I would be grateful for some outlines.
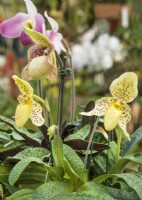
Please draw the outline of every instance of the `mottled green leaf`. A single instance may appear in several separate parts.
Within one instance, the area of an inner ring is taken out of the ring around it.
[[[142,165],[142,155],[141,153],[137,153],[135,154],[128,155],[124,157],[123,157],[114,165],[113,166],[110,170],[109,172],[114,174],[117,173],[121,173],[125,167],[128,163],[129,162],[131,161],[136,163]]]
[[[117,189],[109,187],[106,187],[106,190],[108,193],[110,195],[114,198],[120,200],[140,200],[136,192],[134,191],[126,191],[122,189]]]
[[[38,158],[42,160],[44,158],[48,156],[49,152],[47,149],[38,147],[36,148],[28,148],[22,151],[13,157],[14,158],[22,160],[23,159],[30,157],[34,157]]]
[[[11,141],[11,138],[9,134],[5,132],[0,131],[0,142],[6,143]]]
[[[72,148],[64,144],[63,146],[64,152],[64,156],[66,160],[69,164],[72,169],[75,173],[76,174],[77,174],[80,179],[84,181],[87,181],[87,174],[84,170],[84,165],[81,159],[80,158]]]
[[[11,126],[13,130],[17,132],[20,136],[30,144],[33,146],[40,146],[39,139],[34,137],[34,140],[33,138],[33,134],[31,134],[31,133],[27,131],[27,129],[23,127],[24,128],[17,128],[15,122],[12,120],[8,118],[1,115],[0,116],[0,121],[4,122],[10,126]]]
[[[61,196],[68,193],[68,185],[66,183],[62,182],[61,182],[55,181],[57,182],[52,182],[46,183],[37,188],[29,199],[30,200],[48,200],[55,199],[53,200],[57,199],[56,197],[60,195]]]
[[[90,131],[90,125],[86,125],[79,130],[73,134],[71,134],[63,140],[65,140],[65,141],[77,139],[83,139],[84,140],[88,135]]]
[[[47,168],[48,166],[38,158],[33,157],[29,157],[24,159],[23,159],[16,164],[11,171],[9,175],[9,183],[12,185],[16,184],[15,183],[19,178],[28,165],[32,162],[35,162],[46,166]],[[31,172],[32,174],[32,171]]]
[[[132,149],[142,138],[142,126],[140,127],[132,134],[130,138],[132,140],[129,141],[128,139],[127,141],[123,143],[122,148],[121,155],[123,156],[127,154],[131,149],[132,151]]]
[[[22,189],[18,191],[13,194],[9,197],[7,197],[7,200],[26,200],[30,197],[33,192],[33,190],[31,189]]]
[[[138,195],[140,199],[141,200],[142,198],[142,179],[138,174],[128,173],[125,173],[121,174],[117,174],[117,177],[121,178],[126,181],[127,184],[133,189],[134,189],[134,190]]]
[[[62,163],[63,161],[63,146],[61,138],[57,135],[55,135],[53,140],[52,141],[52,154],[54,162],[54,164],[56,167],[60,167],[64,164]]]

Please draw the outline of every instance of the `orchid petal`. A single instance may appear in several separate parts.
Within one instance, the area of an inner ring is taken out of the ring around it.
[[[32,2],[31,0],[24,0],[26,5],[28,14],[31,16],[35,15],[37,12],[37,10],[35,6]]]
[[[110,87],[110,91],[113,97],[118,99],[123,102],[128,103],[134,100],[134,99],[137,95],[138,93],[137,86],[138,82],[137,75],[135,73],[131,72],[127,72],[123,74],[118,78],[113,81]]]
[[[17,127],[23,127],[26,122],[29,118],[31,114],[32,110],[32,105],[29,101],[29,104],[19,104],[16,109],[15,118],[15,122]]]
[[[118,109],[117,106],[115,104],[117,103],[113,103],[107,110],[105,113],[104,118],[104,125],[106,130],[109,131],[113,130],[117,125],[119,120],[122,113],[122,107],[121,105]]]
[[[5,37],[11,38],[15,38],[20,37],[21,34],[23,30],[23,27],[28,19],[29,19],[28,15],[24,13],[17,13],[15,16],[5,21],[0,25],[1,35]]]
[[[126,127],[127,123],[131,120],[130,111],[130,107],[126,104],[124,104],[122,110],[123,110],[119,120],[118,124],[123,131],[124,135],[130,140],[129,135],[127,132]]]
[[[51,26],[52,30],[53,31],[57,32],[58,30],[58,24],[53,18],[49,17],[46,11],[45,12],[44,14],[45,16],[49,22]]]
[[[62,41],[62,35],[59,33],[57,33],[56,36],[53,41],[53,45],[54,45],[56,50],[59,55],[61,51],[61,50],[65,50],[62,48],[61,39]]]
[[[19,78],[15,75],[11,77],[15,80],[15,82],[17,85],[21,93],[24,94],[29,95],[27,94],[32,95],[33,93],[33,89],[29,83]]]
[[[34,30],[42,33],[42,31],[43,25],[45,21],[42,15],[38,13],[36,13],[36,15],[34,17],[35,22],[35,26]]]
[[[115,101],[112,97],[104,97],[96,101],[95,106],[96,107],[92,110],[88,112],[84,112],[80,113],[80,114],[88,116],[92,116],[94,115],[99,116],[103,116],[107,110],[110,105]]]
[[[39,126],[43,125],[44,121],[44,120],[42,116],[42,108],[39,103],[38,103],[34,101],[33,100],[32,107],[32,112],[30,117],[32,121],[33,124],[37,126]]]

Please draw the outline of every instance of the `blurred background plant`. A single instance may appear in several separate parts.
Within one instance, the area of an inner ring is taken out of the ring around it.
[[[54,0],[50,1],[46,0],[32,0],[38,9],[39,13],[43,14],[46,9],[50,16],[54,18],[59,23],[60,31],[71,48],[73,65],[75,72],[76,101],[76,105],[84,105],[90,100],[94,100],[109,93],[109,86],[112,81],[121,74],[126,71],[134,71],[139,77],[139,96],[133,104],[132,107],[132,114],[133,118],[128,130],[133,131],[142,123],[140,116],[141,116],[141,99],[142,75],[141,77],[142,53],[141,49],[142,43],[141,37],[142,27],[142,4],[141,0],[131,1],[133,0],[73,0]],[[1,37],[0,42],[0,90],[1,94],[0,105],[0,113],[12,117],[17,103],[15,99],[17,98],[18,92],[11,79],[11,74],[20,74],[27,61],[26,54],[27,48],[21,45],[18,39],[5,39]],[[14,16],[16,12],[25,11],[25,6],[24,1],[19,0],[15,1],[7,0],[1,0],[0,9],[0,22],[10,17]],[[58,93],[58,80],[52,82],[44,81],[44,93],[48,96],[50,105],[53,112],[53,119],[56,115],[56,105]],[[64,101],[64,120],[67,119],[69,108],[71,81],[66,79]],[[77,112],[82,110],[78,107],[77,108]]]

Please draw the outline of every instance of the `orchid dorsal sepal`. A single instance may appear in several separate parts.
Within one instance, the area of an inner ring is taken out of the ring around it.
[[[33,42],[44,47],[47,47],[52,46],[53,48],[53,45],[47,36],[46,36],[41,33],[28,28],[24,28],[25,33],[31,38]]]

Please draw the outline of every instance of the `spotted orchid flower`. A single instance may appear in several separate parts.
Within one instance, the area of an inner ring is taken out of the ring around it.
[[[57,51],[59,54],[61,50],[64,50],[65,51],[61,42],[62,38],[62,34],[58,33],[58,31],[59,27],[57,22],[52,18],[48,16],[47,12],[45,10],[45,14],[44,14],[48,21],[51,27],[51,30],[46,30],[44,31],[44,35],[48,36],[48,37],[54,46],[56,51]]]
[[[25,67],[22,72],[22,79],[27,80],[39,80],[43,78],[46,78],[50,80],[55,79],[57,75],[56,57],[55,55],[54,46],[49,39],[49,38],[41,33],[37,32],[27,28],[24,28],[25,31],[30,37],[35,44],[34,46],[29,49],[28,54],[28,63]]]
[[[29,83],[19,78],[15,75],[11,78],[13,78],[19,89],[21,93],[18,98],[19,104],[16,109],[15,116],[15,122],[17,127],[23,127],[25,123],[26,123],[29,118],[31,119],[33,124],[37,126],[39,126],[43,125],[44,121],[43,117],[42,116],[42,108],[40,104],[36,102],[33,98],[33,89]]]
[[[130,108],[127,103],[128,103],[134,100],[138,93],[137,87],[138,81],[137,76],[135,73],[131,72],[127,72],[123,74],[118,78],[113,81],[110,87],[110,91],[112,95],[112,97],[104,97],[96,101],[96,104],[94,109],[88,112],[84,112],[80,113],[80,114],[88,116],[96,115],[97,116],[104,116],[104,125],[106,130],[108,131],[112,130],[118,125],[122,130],[124,135],[129,139],[129,135],[127,132],[126,127],[127,123],[131,120],[130,112]]]
[[[10,38],[16,38],[20,37],[21,41],[24,45],[28,45],[32,44],[32,41],[28,35],[27,36],[23,29],[25,27],[27,27],[31,29],[35,30],[39,32],[42,32],[42,27],[44,23],[44,18],[38,13],[36,8],[32,2],[31,0],[24,0],[27,8],[27,14],[22,12],[17,13],[15,16],[7,20],[6,20],[0,24],[0,34],[5,37]]]

